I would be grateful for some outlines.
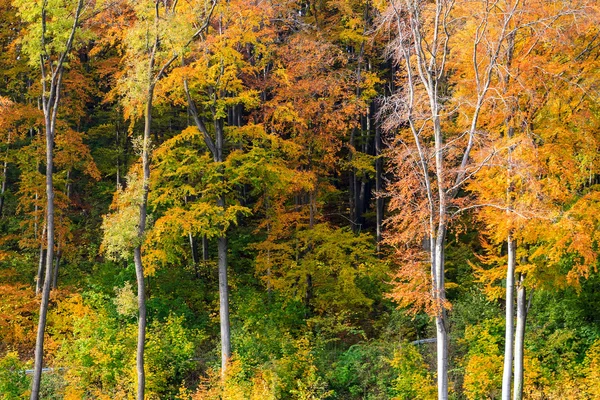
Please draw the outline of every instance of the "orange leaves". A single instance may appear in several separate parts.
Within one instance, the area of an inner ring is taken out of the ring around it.
[[[35,342],[35,333],[36,325],[33,318],[39,307],[39,303],[30,287],[22,287],[14,285],[4,284],[0,286],[0,337],[2,337],[2,345],[17,350],[22,354],[29,354]]]
[[[62,168],[68,170],[73,169],[77,169],[96,180],[101,178],[100,173],[91,155],[89,147],[83,141],[83,134],[72,129],[58,131],[55,139],[56,147],[55,164],[58,168]]]

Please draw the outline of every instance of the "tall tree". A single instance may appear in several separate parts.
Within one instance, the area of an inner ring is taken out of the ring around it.
[[[215,9],[216,1],[206,17],[202,34],[195,34],[188,53],[184,54],[182,60],[183,66],[171,77],[179,80],[179,88],[174,95],[181,94],[181,88],[195,126],[202,135],[204,143],[213,159],[219,181],[210,194],[219,210],[221,217],[217,227],[220,232],[217,236],[219,291],[219,305],[221,340],[221,370],[224,375],[231,355],[231,341],[229,315],[229,293],[227,267],[228,242],[227,237],[228,226],[239,210],[235,208],[228,210],[227,198],[228,178],[225,163],[227,156],[227,124],[234,126],[241,126],[241,110],[254,108],[258,102],[258,91],[249,87],[243,74],[251,75],[261,70],[267,64],[264,60],[271,37],[268,18],[271,14],[271,5],[264,3],[257,4],[242,0],[219,4]]]
[[[484,2],[458,2],[441,0],[432,2],[406,0],[394,1],[382,10],[381,25],[393,29],[395,37],[388,47],[389,54],[399,67],[398,79],[401,90],[386,100],[382,112],[385,117],[384,128],[389,131],[400,130],[394,141],[393,158],[393,172],[398,179],[389,190],[392,198],[390,208],[398,213],[387,220],[391,228],[387,242],[401,248],[398,252],[405,265],[399,272],[397,297],[403,305],[416,300],[416,306],[425,306],[435,319],[436,329],[438,399],[448,399],[448,360],[447,303],[445,280],[445,252],[446,236],[455,210],[465,206],[458,196],[460,189],[487,160],[475,165],[471,158],[472,151],[484,143],[479,127],[479,120],[495,78],[494,73],[519,2],[511,2],[501,5]],[[454,91],[453,78],[461,73],[471,75],[473,82],[472,93],[475,100],[466,104]],[[450,64],[455,47],[460,51],[466,49],[473,50],[471,61],[459,70]],[[423,249],[428,255],[430,285],[426,283],[422,257]],[[421,291],[429,285],[429,297],[406,293],[415,289]],[[453,118],[456,112],[461,117]]]
[[[138,216],[133,253],[136,273],[139,315],[136,359],[137,377],[137,399],[144,400],[145,384],[144,355],[147,319],[145,279],[144,263],[142,257],[142,247],[147,228],[148,210],[148,196],[150,180],[152,117],[155,92],[158,84],[167,74],[176,60],[184,53],[184,49],[208,27],[208,21],[217,2],[201,2],[197,4],[180,4],[176,1],[156,1],[134,2],[129,5],[132,12],[133,23],[121,39],[124,47],[124,62],[127,67],[117,91],[121,92],[125,115],[133,124],[138,117],[144,116],[143,133],[139,145],[141,160],[141,175],[137,178],[141,183],[138,200],[134,203],[138,205]]]
[[[19,8],[20,17],[29,24],[26,39],[25,50],[28,54],[32,63],[40,63],[42,88],[41,101],[44,114],[44,123],[46,142],[46,233],[47,239],[46,262],[46,272],[44,280],[36,341],[33,381],[31,396],[32,400],[39,399],[41,374],[43,364],[44,336],[52,276],[52,267],[54,259],[55,232],[54,227],[54,193],[53,176],[54,160],[53,153],[55,140],[56,126],[64,69],[72,49],[76,33],[84,7],[84,0],[78,0],[65,3],[58,3],[46,1],[31,2],[21,1],[14,2]]]

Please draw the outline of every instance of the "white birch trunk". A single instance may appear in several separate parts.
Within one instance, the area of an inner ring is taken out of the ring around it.
[[[523,393],[523,378],[524,370],[523,366],[524,352],[524,341],[527,311],[526,289],[523,284],[524,276],[520,275],[519,284],[517,291],[517,318],[515,338],[514,371],[514,385],[513,400],[521,400]]]

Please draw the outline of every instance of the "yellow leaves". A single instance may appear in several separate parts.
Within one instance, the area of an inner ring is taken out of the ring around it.
[[[275,226],[270,232],[269,239],[254,246],[260,252],[256,259],[256,269],[268,286],[276,288],[290,298],[300,298],[307,288],[306,276],[311,275],[314,298],[311,302],[316,310],[323,314],[346,307],[356,308],[367,307],[373,302],[359,282],[366,280],[381,281],[386,277],[387,265],[375,258],[375,251],[367,235],[358,235],[343,229],[335,229],[324,222],[308,229],[298,230],[293,227]]]
[[[138,303],[137,296],[134,292],[132,286],[130,282],[126,282],[124,286],[120,288],[116,287],[114,288],[116,296],[113,300],[114,304],[116,305],[116,309],[119,314],[126,317],[130,317],[135,315],[138,310]]]
[[[503,357],[498,347],[498,337],[492,334],[493,330],[497,334],[502,324],[502,319],[484,321],[482,325],[466,327],[464,341],[469,347],[469,352],[466,358],[464,366],[465,370],[464,391],[468,399],[481,399],[496,398],[499,394],[501,386]]]
[[[436,397],[437,393],[437,389],[434,381],[434,377],[429,371],[428,366],[419,351],[415,346],[408,343],[402,343],[400,349],[394,353],[394,357],[390,362],[391,366],[398,370],[398,376],[394,381],[394,387],[399,396],[393,398],[393,400],[428,400]]]
[[[112,212],[104,216],[102,227],[104,234],[101,249],[109,258],[116,259],[122,258],[126,259],[130,257],[134,248],[137,244],[141,244],[138,235],[138,227],[140,211],[140,205],[142,201],[144,182],[140,175],[140,171],[134,167],[127,176],[127,184],[126,188],[121,188],[116,192],[111,206]]]
[[[39,67],[40,57],[42,53],[53,57],[65,51],[67,39],[70,33],[73,23],[73,17],[79,0],[14,0],[13,5],[18,8],[20,17],[26,22],[26,33],[21,41],[23,52],[28,56],[30,65]],[[41,21],[43,4],[45,5],[46,13],[46,34],[45,47],[43,50],[41,41],[42,35],[42,25]]]

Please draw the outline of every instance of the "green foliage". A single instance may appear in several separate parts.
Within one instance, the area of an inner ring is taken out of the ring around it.
[[[137,331],[136,321],[129,315],[122,315],[124,297],[131,297],[126,286],[120,290],[117,300],[111,301],[107,296],[92,292],[85,293],[85,300],[79,296],[74,297],[71,301],[63,303],[64,315],[70,316],[64,328],[73,333],[69,340],[64,340],[59,350],[56,363],[65,368],[64,377],[66,381],[65,394],[79,398],[124,398],[132,394],[135,371],[135,354]],[[195,368],[195,349],[205,338],[197,329],[186,327],[183,316],[169,315],[164,319],[153,319],[148,327],[146,361],[148,387],[149,395],[160,398],[170,397],[177,393],[188,373]]]
[[[398,372],[398,377],[395,379],[393,387],[396,393],[394,399],[403,400],[415,399],[416,400],[423,400],[435,398],[437,391],[435,386],[433,377],[419,352],[416,347],[405,342],[401,345],[400,349],[395,352],[391,364]]]
[[[162,399],[176,394],[187,375],[194,368],[196,363],[193,359],[195,354],[195,349],[204,338],[202,334],[195,330],[184,328],[184,317],[177,317],[170,314],[165,321],[154,320],[149,328],[146,347],[148,391]]]
[[[5,354],[0,360],[0,399],[5,400],[15,400],[20,399],[28,395],[29,383],[29,377],[24,374],[29,365],[21,361],[17,353],[13,351]]]
[[[143,191],[143,180],[136,171],[132,171],[127,176],[127,186],[118,190],[115,194],[112,207],[113,212],[105,216],[102,226],[104,233],[102,248],[105,254],[110,258],[114,260],[121,259],[129,259],[133,254],[133,250],[139,242],[137,222],[138,224],[140,207],[142,201]]]
[[[468,399],[492,399],[499,398],[502,381],[503,355],[500,347],[503,331],[503,322],[500,318],[499,319],[485,320],[480,324],[473,326],[467,326],[465,332],[464,340],[468,345],[468,351],[464,364],[465,371],[464,390]]]
[[[66,49],[66,44],[73,25],[73,14],[77,7],[79,0],[36,0],[32,1],[22,0],[14,0],[13,3],[19,10],[19,15],[24,22],[28,24],[27,32],[22,39],[23,52],[29,57],[29,63],[33,66],[38,66],[40,62],[41,57],[63,53]],[[43,45],[41,40],[43,28],[42,22],[42,13],[44,12],[46,16],[45,41]]]
[[[397,378],[397,369],[390,364],[390,357],[394,352],[394,344],[383,341],[373,341],[353,345],[340,355],[327,375],[332,387],[336,394],[336,398],[373,400],[378,399],[387,399],[392,398],[395,392],[394,382]]]

